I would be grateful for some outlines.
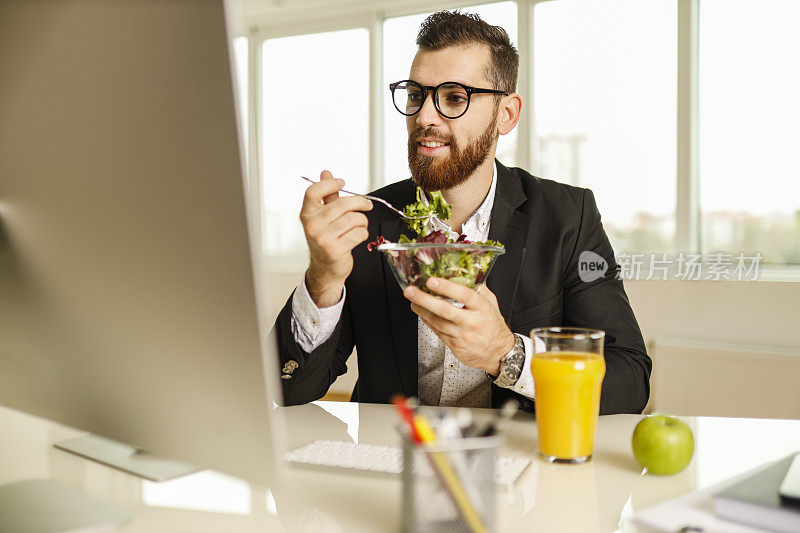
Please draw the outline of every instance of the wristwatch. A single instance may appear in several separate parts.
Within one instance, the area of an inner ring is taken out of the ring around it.
[[[521,375],[525,357],[524,345],[520,335],[515,333],[515,343],[511,350],[501,359],[500,373],[493,382],[500,387],[509,388],[516,384]]]

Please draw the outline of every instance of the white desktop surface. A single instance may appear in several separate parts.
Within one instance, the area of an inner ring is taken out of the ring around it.
[[[165,485],[145,485],[136,477],[53,448],[52,443],[84,433],[0,406],[0,484],[34,478],[49,478],[64,482],[92,496],[130,509],[136,518],[118,530],[128,532],[253,532],[257,531],[374,532],[399,530],[401,483],[400,476],[340,473],[290,467],[284,488],[273,491],[207,472],[189,476]],[[536,425],[531,417],[518,415],[510,424],[501,454],[525,455],[535,459],[511,490],[498,491],[497,531],[591,532],[638,531],[628,521],[634,512],[664,500],[698,490],[800,449],[800,421],[693,417],[684,418],[694,430],[696,442],[695,458],[685,471],[666,478],[642,473],[631,453],[630,436],[641,415],[619,415],[599,417],[594,460],[584,465],[549,465],[536,457]],[[318,439],[349,440],[354,435],[360,443],[398,445],[397,420],[392,406],[317,401],[311,405],[283,408],[289,429],[289,445],[293,448]],[[182,508],[156,507],[155,501]],[[486,416],[487,410],[478,410],[478,416]]]

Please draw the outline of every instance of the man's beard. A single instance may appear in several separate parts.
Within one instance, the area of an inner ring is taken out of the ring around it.
[[[450,189],[466,181],[485,160],[489,155],[496,136],[496,120],[498,113],[496,109],[490,124],[477,140],[462,150],[456,145],[452,136],[439,133],[433,128],[426,128],[418,127],[409,134],[408,145],[408,154],[409,166],[413,182],[426,191],[433,191]],[[418,138],[433,137],[448,144],[451,152],[444,160],[437,162],[435,157],[428,156],[418,153]]]

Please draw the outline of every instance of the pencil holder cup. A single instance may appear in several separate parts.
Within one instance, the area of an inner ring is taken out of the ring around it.
[[[495,512],[495,487],[494,476],[496,452],[500,442],[499,436],[465,438],[428,444],[415,444],[405,428],[400,428],[403,451],[402,494],[401,523],[403,532],[494,532]]]

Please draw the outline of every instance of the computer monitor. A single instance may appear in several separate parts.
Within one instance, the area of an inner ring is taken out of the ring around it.
[[[268,324],[257,303],[266,302],[251,251],[257,248],[249,235],[242,158],[238,136],[230,34],[226,30],[226,9],[221,0],[185,1],[147,0],[53,0],[32,2],[0,1],[0,403],[168,457],[269,485],[276,473],[283,429],[272,403],[279,393],[275,347],[267,343]]]

